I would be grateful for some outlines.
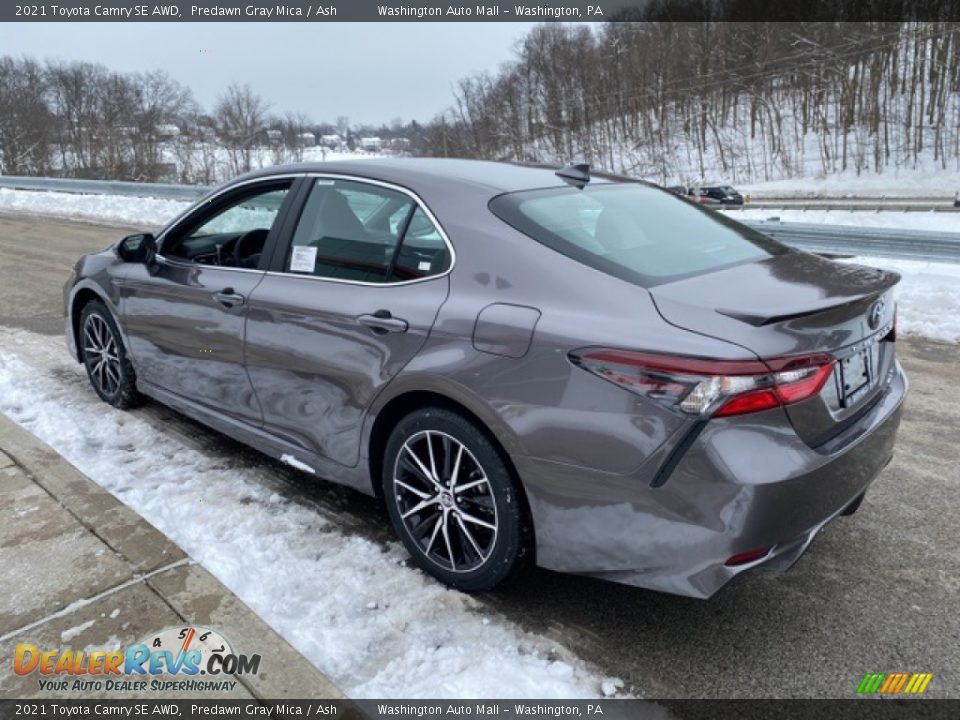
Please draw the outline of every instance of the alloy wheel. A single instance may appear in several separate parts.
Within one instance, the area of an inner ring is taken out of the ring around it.
[[[90,313],[84,324],[84,356],[91,379],[103,395],[112,396],[119,391],[121,380],[121,363],[116,340],[113,332],[106,322],[100,315]]]
[[[466,446],[455,438],[440,431],[420,431],[405,441],[396,459],[393,476],[395,496],[401,522],[426,557],[444,570],[461,573],[474,571],[485,563],[493,551],[497,540],[498,520],[492,487],[483,468]]]

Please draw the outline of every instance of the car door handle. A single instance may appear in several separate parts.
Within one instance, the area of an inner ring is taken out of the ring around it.
[[[233,288],[228,287],[221,291],[213,293],[213,297],[221,304],[228,308],[245,304],[245,297],[242,295],[234,292]]]
[[[364,314],[357,317],[356,321],[360,324],[367,327],[373,332],[377,334],[383,334],[393,332],[406,332],[409,327],[408,321],[398,318],[394,318],[390,312],[386,310],[379,310],[372,314]]]

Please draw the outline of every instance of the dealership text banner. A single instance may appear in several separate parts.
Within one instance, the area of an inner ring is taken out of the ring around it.
[[[323,2],[288,1],[279,3],[266,1],[233,3],[202,0],[156,4],[138,4],[113,0],[65,0],[55,3],[0,3],[0,22],[199,22],[220,21],[249,22],[461,22],[608,22],[653,20],[664,21],[849,21],[960,20],[960,0],[807,0],[802,3],[759,3],[748,0],[620,0],[460,3],[426,1],[400,2],[393,0],[338,0]]]

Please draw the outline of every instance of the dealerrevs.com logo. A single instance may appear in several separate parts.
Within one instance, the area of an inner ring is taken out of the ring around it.
[[[146,690],[193,692],[230,691],[238,684],[231,676],[258,674],[261,658],[259,654],[248,655],[236,653],[229,642],[218,632],[204,627],[187,626],[166,629],[124,649],[83,650],[41,649],[36,645],[27,643],[18,644],[14,651],[14,672],[21,676],[37,674],[40,689],[52,691],[103,691],[142,692]]]

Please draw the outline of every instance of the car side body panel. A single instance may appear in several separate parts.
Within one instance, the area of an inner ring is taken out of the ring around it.
[[[244,366],[244,339],[248,308],[246,304],[225,305],[216,298],[225,288],[246,299],[263,279],[263,273],[178,262],[162,259],[149,269],[143,265],[133,265],[119,284],[121,318],[129,339],[127,347],[140,377],[171,393],[180,395],[209,408],[259,426],[262,422],[261,408]]]
[[[800,556],[823,525],[861,497],[891,456],[907,383],[890,347],[884,356],[882,384],[870,405],[838,433],[814,448],[796,433],[795,419],[783,408],[705,422],[625,389],[571,364],[569,353],[589,347],[640,349],[652,353],[752,361],[771,347],[809,350],[815,343],[788,322],[776,330],[781,344],[756,345],[769,337],[726,315],[705,323],[702,308],[687,304],[698,285],[692,278],[658,293],[598,271],[547,248],[493,216],[487,204],[500,192],[558,185],[552,171],[465,161],[376,161],[337,163],[260,171],[238,181],[247,183],[274,173],[321,173],[370,178],[410,189],[430,209],[457,252],[450,274],[412,285],[367,287],[269,272],[250,291],[242,361],[264,414],[264,422],[158,386],[148,363],[133,357],[142,391],[266,453],[310,467],[317,476],[376,494],[381,478],[373,477],[375,429],[384,410],[413,393],[431,393],[465,408],[495,437],[518,474],[532,518],[538,563],[551,569],[585,574],[696,597],[709,597],[742,570],[762,564],[785,569]],[[108,252],[82,260],[66,296],[68,313],[76,293],[93,288],[123,321],[120,285],[129,268]],[[750,292],[751,272],[804,303],[813,291],[803,278],[778,284],[770,266],[743,266],[728,272],[745,287],[729,287],[729,297]],[[354,325],[355,318],[382,306],[410,322],[410,332],[384,338]],[[729,568],[725,559],[760,546],[770,551],[758,561]],[[723,295],[720,277],[704,280],[708,293]],[[285,218],[278,237],[288,237],[293,219]],[[174,309],[152,309],[161,319]]]
[[[447,275],[416,284],[368,286],[329,282],[309,277],[269,273],[252,295],[246,329],[246,369],[253,387],[263,407],[264,427],[270,432],[304,449],[349,467],[358,464],[363,417],[375,396],[413,359],[427,339],[440,306],[447,298],[449,283]],[[374,313],[385,308],[408,325],[405,332],[381,332],[357,323],[357,316]]]

